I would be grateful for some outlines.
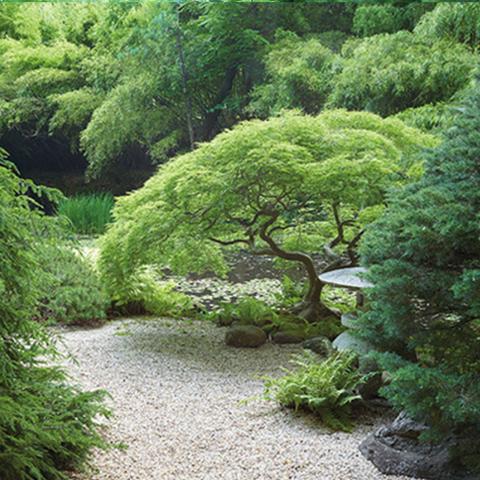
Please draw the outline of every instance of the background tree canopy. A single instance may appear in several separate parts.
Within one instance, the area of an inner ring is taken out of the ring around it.
[[[376,5],[359,3],[239,2],[185,2],[176,4],[165,2],[5,3],[0,4],[0,140],[22,171],[83,171],[88,165],[88,176],[122,184],[130,176],[119,173],[129,171],[131,177],[182,152],[245,119],[277,114],[283,109],[297,108],[316,115],[327,106],[372,111],[385,116],[426,106],[448,112],[448,104],[457,101],[469,83],[477,60],[476,47],[480,11],[475,4],[459,3],[380,2]],[[438,128],[448,117],[439,113],[437,122],[427,122],[415,110],[402,119],[424,129]]]

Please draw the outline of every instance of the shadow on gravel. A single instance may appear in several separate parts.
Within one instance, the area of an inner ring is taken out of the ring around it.
[[[131,322],[126,327],[122,327],[117,331],[118,341],[122,343],[121,348],[128,350],[135,355],[159,360],[163,358],[176,359],[191,367],[235,375],[247,376],[252,379],[265,374],[280,373],[282,366],[287,366],[291,354],[299,351],[300,347],[289,345],[281,346],[268,343],[258,348],[234,348],[226,346],[224,342],[225,329],[200,321],[191,322],[172,320],[157,320],[151,319]]]

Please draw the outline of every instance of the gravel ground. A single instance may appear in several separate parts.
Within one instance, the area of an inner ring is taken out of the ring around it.
[[[149,319],[140,321],[119,321],[95,330],[66,330],[63,334],[65,346],[78,360],[67,365],[72,375],[85,389],[104,388],[110,392],[115,416],[106,430],[108,440],[127,443],[128,449],[94,453],[94,470],[87,475],[74,477],[81,480],[355,480],[399,480],[404,477],[387,477],[378,473],[358,452],[357,444],[380,420],[365,419],[352,434],[331,433],[323,428],[314,417],[284,410],[271,403],[255,401],[243,405],[240,400],[261,394],[262,384],[257,376],[278,374],[282,365],[287,366],[290,355],[299,347],[267,344],[258,349],[233,349],[223,345],[224,329],[200,322]]]

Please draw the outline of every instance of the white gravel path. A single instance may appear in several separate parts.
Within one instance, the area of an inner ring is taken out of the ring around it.
[[[67,366],[73,377],[86,389],[105,388],[110,392],[115,416],[107,430],[107,437],[113,441],[126,443],[129,449],[95,453],[93,473],[76,478],[92,480],[376,480],[384,479],[399,480],[403,477],[387,477],[378,473],[358,452],[357,445],[367,432],[373,429],[375,421],[366,421],[351,434],[327,432],[313,417],[285,411],[272,403],[254,402],[244,405],[239,401],[262,393],[262,383],[257,376],[278,373],[281,365],[287,366],[290,356],[298,347],[267,344],[258,349],[233,349],[223,345],[224,329],[202,322],[159,320],[148,319],[141,321],[120,321],[94,330],[66,330],[63,334],[65,345],[78,361]]]

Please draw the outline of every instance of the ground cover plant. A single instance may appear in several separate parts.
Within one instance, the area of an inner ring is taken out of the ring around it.
[[[38,240],[48,229],[48,224],[37,209],[32,209],[31,200],[25,195],[28,189],[38,191],[33,184],[20,180],[15,173],[12,166],[4,161],[5,154],[2,149],[0,169],[0,215],[1,221],[0,252],[2,260],[0,271],[0,429],[1,433],[0,450],[0,471],[4,480],[66,480],[65,470],[82,468],[92,447],[105,445],[98,434],[95,416],[107,413],[101,402],[103,394],[99,392],[82,392],[68,384],[65,372],[57,367],[44,362],[55,357],[56,351],[51,338],[40,324],[33,322],[41,291],[37,272],[41,267],[36,248]]]
[[[220,326],[243,325],[251,325],[262,328],[268,335],[273,335],[278,332],[284,333],[296,338],[297,342],[318,336],[323,336],[333,340],[343,329],[336,316],[314,324],[299,316],[293,315],[285,305],[285,299],[290,307],[302,301],[303,295],[303,289],[296,297],[289,296],[284,290],[276,294],[282,303],[270,305],[263,301],[253,297],[246,296],[233,303],[222,303],[215,309],[209,312],[201,313],[198,317],[214,322]],[[291,280],[287,280],[285,284],[290,285]],[[335,302],[335,306],[340,305]]]
[[[236,303],[224,303],[217,309],[206,314],[205,317],[218,323],[219,325],[226,326],[232,325],[234,322],[245,325],[253,325],[261,327],[271,325],[279,318],[279,314],[269,305],[262,301],[252,297],[244,297]]]
[[[275,378],[266,378],[264,386],[264,399],[278,401],[281,405],[297,410],[301,408],[312,412],[319,416],[323,423],[328,427],[334,430],[350,431],[352,427],[352,408],[361,398],[356,392],[356,388],[365,380],[365,376],[359,373],[356,367],[356,355],[352,353],[338,352],[325,359],[321,359],[313,353],[306,351],[301,355],[294,358],[292,362],[295,368],[291,370],[287,370],[285,375]]]
[[[320,301],[324,285],[318,278],[319,273],[309,253],[313,247],[317,252],[322,244],[330,261],[326,269],[356,263],[355,249],[365,225],[381,211],[383,200],[388,189],[418,174],[419,168],[415,156],[421,147],[435,144],[434,138],[394,120],[386,119],[367,113],[356,113],[341,110],[328,112],[312,117],[291,113],[266,121],[246,122],[160,168],[157,174],[140,190],[119,200],[114,211],[115,222],[105,236],[99,261],[100,269],[113,299],[124,302],[132,298],[131,285],[146,264],[169,268],[178,273],[213,271],[220,275],[226,273],[225,248],[248,248],[255,255],[267,255],[304,266],[309,286],[302,301],[293,312],[310,321],[335,315]]]
[[[114,204],[114,200],[112,195],[107,193],[87,194],[79,195],[74,197],[61,199],[59,202],[57,211],[59,215],[69,220],[75,233],[83,235],[96,235],[104,233],[108,224],[112,221],[112,212]]]

